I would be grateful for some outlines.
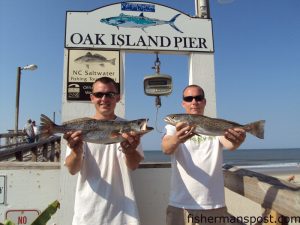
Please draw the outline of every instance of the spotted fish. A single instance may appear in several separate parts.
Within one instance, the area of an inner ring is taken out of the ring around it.
[[[124,120],[117,120],[119,121],[111,120],[98,120],[90,118],[81,118],[65,122],[61,125],[57,125],[46,116],[41,113],[41,118],[40,130],[42,138],[46,138],[55,133],[65,133],[69,131],[81,131],[83,140],[87,142],[102,144],[109,144],[121,142],[125,140],[122,136],[122,133],[127,133],[132,131],[138,134],[142,135],[150,132],[154,128],[146,126],[148,119],[140,119],[128,121]]]
[[[261,120],[243,125],[230,121],[222,119],[212,118],[205,116],[201,115],[189,114],[171,114],[163,118],[165,122],[174,126],[180,122],[184,122],[192,126],[195,126],[195,130],[194,133],[198,134],[202,134],[212,136],[223,136],[225,131],[228,129],[237,128],[241,128],[253,135],[261,139],[264,139],[264,130],[265,120]]]

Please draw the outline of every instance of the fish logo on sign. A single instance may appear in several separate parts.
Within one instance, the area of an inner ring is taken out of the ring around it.
[[[90,64],[95,64],[99,65],[103,67],[105,63],[109,63],[113,65],[115,65],[115,58],[111,59],[108,59],[103,56],[99,54],[93,54],[89,52],[87,52],[86,55],[81,56],[74,60],[75,63],[81,64],[85,64],[88,69]]]
[[[176,27],[174,23],[178,16],[182,15],[181,14],[177,14],[172,18],[168,21],[151,18],[144,16],[142,12],[139,16],[136,16],[128,15],[121,13],[119,16],[106,18],[101,19],[100,22],[103,23],[113,26],[117,27],[119,30],[119,27],[130,28],[139,28],[146,32],[144,29],[151,26],[155,26],[167,24],[171,26],[172,28],[181,33],[183,33],[180,29]]]

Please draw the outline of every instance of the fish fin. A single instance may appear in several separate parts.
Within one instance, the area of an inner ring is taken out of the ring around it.
[[[40,135],[41,139],[45,139],[52,135],[54,132],[54,128],[57,126],[50,118],[43,114],[41,114],[40,119]]]
[[[142,13],[140,13],[139,17],[144,17],[144,14]]]
[[[117,21],[119,22],[117,23],[122,24],[126,22],[126,21],[122,19],[121,19]]]
[[[140,28],[146,33],[148,33],[144,30],[144,26],[143,28]]]
[[[257,137],[261,139],[264,139],[264,130],[265,120],[261,120],[259,121],[253,122],[245,125],[243,128],[248,132]]]
[[[170,26],[176,30],[181,33],[183,33],[181,30],[176,27],[174,23],[178,16],[182,14],[178,14],[176,15],[168,22]]]
[[[104,56],[96,53],[95,55],[94,53],[94,57],[96,57],[102,60],[103,58],[103,60],[107,60]]]
[[[82,117],[84,118],[79,118],[71,120],[66,121],[62,123],[62,125],[66,125],[74,123],[87,122],[92,120],[96,120],[95,119],[88,117]]]
[[[100,65],[100,66],[104,67],[104,64],[102,63],[98,65]]]
[[[119,132],[114,131],[116,132],[111,132],[110,137],[111,138],[113,139],[118,137],[122,134]]]

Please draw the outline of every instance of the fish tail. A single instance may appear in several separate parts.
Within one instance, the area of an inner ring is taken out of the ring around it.
[[[42,114],[41,113],[40,122],[41,120],[40,125],[40,135],[42,139],[45,139],[52,135],[54,132],[54,128],[58,126],[49,118],[46,115]]]
[[[182,14],[177,14],[168,22],[173,23],[174,23],[178,16]]]
[[[251,123],[245,125],[246,131],[257,137],[261,139],[264,139],[264,130],[265,120],[262,120],[258,121]]]
[[[178,16],[182,14],[178,14],[176,15],[168,22],[170,26],[174,28],[176,30],[181,33],[183,33],[181,30],[176,27],[174,23]]]
[[[114,58],[110,60],[110,63],[113,65],[115,65],[115,60],[117,59]]]

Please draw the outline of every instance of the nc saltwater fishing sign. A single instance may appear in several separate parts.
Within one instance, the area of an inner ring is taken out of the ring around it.
[[[110,5],[87,12],[75,12],[67,11],[66,20],[65,48],[84,48],[117,49],[146,50],[186,51],[189,52],[214,52],[212,30],[212,24],[210,19],[193,18],[177,10],[162,5],[146,2],[122,2]]]

